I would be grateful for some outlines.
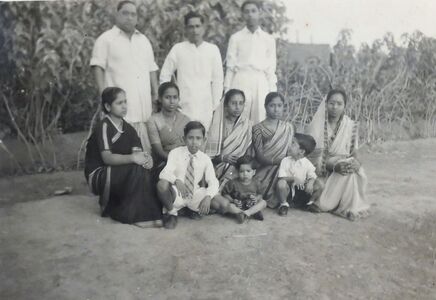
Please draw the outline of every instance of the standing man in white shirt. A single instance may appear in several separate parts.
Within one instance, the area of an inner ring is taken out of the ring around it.
[[[246,23],[246,27],[231,36],[229,42],[226,60],[226,74],[224,84],[224,91],[234,88],[242,90],[246,96],[245,107],[243,113],[244,116],[257,123],[265,118],[264,102],[266,94],[277,90],[276,84],[277,78],[275,73],[276,69],[276,46],[274,37],[260,29],[260,11],[261,7],[259,1],[248,0],[243,3],[241,7],[242,15]]]
[[[180,104],[182,112],[192,120],[200,121],[208,131],[212,118],[213,112],[218,105],[223,93],[223,72],[221,55],[217,46],[203,40],[204,34],[204,20],[202,16],[194,12],[190,12],[184,18],[186,34],[188,40],[174,45],[165,60],[160,75],[160,83],[171,81],[173,75],[177,70],[177,84],[180,89]]]
[[[145,124],[152,112],[152,100],[157,99],[157,91],[158,87],[157,74],[158,67],[155,62],[152,46],[146,36],[141,33],[136,29],[137,21],[137,8],[135,3],[127,0],[119,2],[115,18],[115,24],[112,28],[98,37],[95,43],[90,64],[93,69],[100,94],[100,96],[105,87],[113,86],[121,88],[126,91],[128,110],[125,118],[136,130],[141,140],[144,150],[150,150],[150,144]]]

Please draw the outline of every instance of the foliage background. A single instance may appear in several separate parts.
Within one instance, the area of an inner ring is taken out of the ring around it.
[[[116,1],[87,1],[29,2],[0,2],[0,140],[6,135],[19,137],[26,145],[32,161],[46,168],[56,165],[56,156],[46,153],[43,146],[53,144],[52,137],[61,132],[66,133],[87,130],[98,103],[94,80],[89,67],[89,62],[94,41],[101,33],[112,27]],[[279,91],[285,95],[288,102],[287,118],[295,123],[300,128],[309,121],[318,104],[331,86],[342,86],[349,93],[350,99],[347,109],[352,116],[361,122],[361,140],[369,142],[388,139],[401,139],[436,136],[436,68],[436,40],[420,33],[404,34],[400,42],[395,41],[390,33],[368,45],[363,45],[357,50],[350,43],[351,31],[344,30],[339,35],[337,44],[332,48],[332,61],[329,66],[317,62],[301,65],[292,62],[287,53],[287,42],[283,39],[290,21],[286,16],[285,8],[280,1],[263,1],[263,27],[277,37]],[[138,0],[138,29],[150,39],[154,49],[158,65],[162,65],[164,58],[173,44],[183,39],[183,17],[189,10],[197,10],[205,16],[207,26],[206,39],[218,45],[224,59],[228,40],[231,34],[243,26],[239,8],[242,0]]]

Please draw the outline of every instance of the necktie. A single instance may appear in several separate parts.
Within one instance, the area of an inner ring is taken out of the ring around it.
[[[185,177],[185,184],[189,192],[189,198],[192,198],[194,190],[194,168],[193,164],[194,160],[194,155],[190,155],[190,160],[188,165],[187,170]]]

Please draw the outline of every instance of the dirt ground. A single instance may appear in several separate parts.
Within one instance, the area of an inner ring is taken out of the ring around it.
[[[87,193],[81,172],[63,173],[0,179],[0,299],[436,299],[436,139],[405,142],[393,142],[369,148],[362,154],[369,180],[368,200],[372,205],[372,215],[366,220],[351,222],[329,214],[314,214],[292,210],[285,218],[277,216],[275,212],[267,209],[264,222],[252,220],[243,225],[237,225],[232,219],[214,215],[195,222],[181,217],[176,230],[146,229],[116,223],[99,217],[96,198]],[[75,187],[72,196],[48,197],[52,191],[66,185]]]

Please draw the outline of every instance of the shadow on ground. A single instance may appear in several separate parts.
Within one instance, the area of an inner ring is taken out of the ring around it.
[[[390,143],[368,149],[362,154],[370,181],[368,199],[372,206],[372,215],[366,220],[352,222],[327,214],[313,214],[293,210],[284,219],[268,209],[263,222],[253,220],[238,226],[233,219],[214,215],[196,221],[180,218],[177,230],[145,229],[116,223],[99,217],[96,199],[88,195],[74,195],[35,201],[13,203],[9,201],[0,208],[0,299],[436,299],[436,208],[434,179],[436,174],[436,140],[421,140],[410,142]]]

